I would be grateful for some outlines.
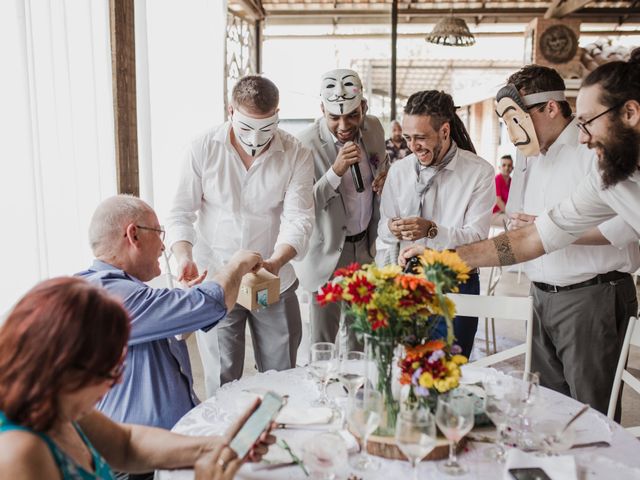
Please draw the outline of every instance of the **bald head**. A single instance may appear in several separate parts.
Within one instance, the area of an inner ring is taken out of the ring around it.
[[[120,238],[124,236],[125,230],[129,224],[136,224],[148,213],[153,213],[153,209],[145,202],[138,198],[130,195],[117,195],[108,198],[99,204],[92,217],[89,228],[89,238],[90,246],[96,258],[116,255]]]

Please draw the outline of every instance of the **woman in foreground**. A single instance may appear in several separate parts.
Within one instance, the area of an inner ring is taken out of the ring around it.
[[[195,468],[197,479],[231,479],[243,462],[226,444],[258,404],[253,405],[224,437],[192,437],[179,435],[157,428],[115,423],[94,409],[94,405],[120,378],[123,371],[129,328],[129,318],[122,306],[104,291],[78,278],[56,278],[39,283],[19,301],[0,330],[0,479],[14,480],[31,479],[115,479],[114,471],[135,473],[161,469]],[[259,461],[274,437],[265,433],[249,455],[249,460]]]

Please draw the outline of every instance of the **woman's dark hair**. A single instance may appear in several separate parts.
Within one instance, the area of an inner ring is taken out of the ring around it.
[[[128,340],[130,325],[129,317],[119,301],[108,295],[106,291],[78,278],[62,277],[40,282],[17,303],[0,330],[0,409],[12,421],[41,433],[51,428],[60,414],[59,395],[66,392],[72,392],[101,380],[118,364]]]
[[[597,84],[601,85],[601,95],[600,102],[606,107],[611,108],[617,105],[621,105],[628,100],[635,100],[640,102],[640,46],[631,52],[630,58],[627,62],[621,61],[615,61],[603,64],[598,67],[594,70],[583,80],[582,87],[588,87]]]
[[[455,141],[459,148],[476,153],[474,146],[464,125],[456,113],[456,106],[455,108],[452,96],[442,91],[431,90],[414,93],[409,97],[404,108],[404,113],[408,115],[422,115],[430,117],[431,125],[437,132],[445,122],[449,123],[451,131],[451,138]]]
[[[558,72],[552,68],[532,64],[522,68],[508,78],[507,83],[514,84],[518,91],[522,91],[526,95],[543,92],[562,90],[566,90],[565,82]],[[572,113],[571,107],[567,101],[558,101],[563,117],[567,118],[571,117]],[[538,105],[530,105],[530,109]]]

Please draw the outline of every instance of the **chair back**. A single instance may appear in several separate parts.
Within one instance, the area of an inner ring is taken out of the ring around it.
[[[447,294],[449,298],[455,302],[457,315],[466,316],[496,318],[524,322],[526,330],[525,343],[516,346],[508,349],[482,358],[474,362],[473,365],[484,367],[489,366],[520,355],[525,354],[525,371],[529,372],[531,368],[531,355],[533,328],[533,297],[487,296],[483,295]]]
[[[608,418],[613,419],[615,414],[618,399],[623,382],[640,394],[640,381],[626,369],[630,348],[631,344],[640,348],[640,327],[638,327],[637,317],[631,317],[629,321],[622,346],[612,388],[607,414]],[[633,429],[633,434],[640,435],[640,429],[637,427]]]

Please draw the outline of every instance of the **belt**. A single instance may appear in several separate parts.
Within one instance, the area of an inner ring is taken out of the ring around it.
[[[355,243],[361,240],[366,236],[367,232],[367,230],[366,230],[357,234],[349,236],[346,236],[345,239],[346,242]]]
[[[575,284],[564,286],[559,286],[538,282],[532,282],[537,288],[545,292],[557,293],[558,292],[572,290],[595,285],[617,281],[630,276],[631,274],[617,271],[613,271],[604,274],[600,274],[588,280]]]

